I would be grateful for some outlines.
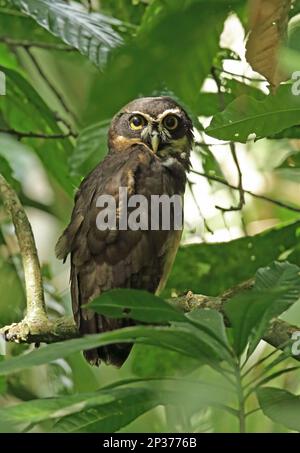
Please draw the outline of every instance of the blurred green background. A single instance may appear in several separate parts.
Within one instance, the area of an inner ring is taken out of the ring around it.
[[[81,179],[105,156],[108,124],[113,115],[128,101],[141,95],[170,94],[186,107],[194,121],[197,144],[192,156],[193,170],[201,174],[190,173],[185,202],[185,228],[182,245],[164,295],[179,295],[189,291],[214,296],[254,275],[257,269],[279,258],[300,264],[299,225],[300,195],[300,130],[295,113],[289,127],[281,128],[277,121],[266,118],[274,133],[241,143],[235,133],[232,138],[243,179],[246,203],[241,209],[228,211],[218,209],[239,205],[239,174],[228,140],[219,140],[217,134],[205,132],[212,118],[240,96],[247,95],[256,100],[265,101],[269,92],[268,81],[252,70],[245,57],[245,41],[248,30],[248,4],[244,1],[97,0],[65,3],[75,11],[73,25],[57,32],[65,36],[65,42],[42,27],[44,11],[37,20],[24,12],[17,2],[0,0],[0,68],[6,75],[6,96],[0,96],[0,170],[12,184],[25,207],[32,225],[43,270],[47,306],[52,318],[70,313],[69,268],[55,259],[54,248],[57,238],[68,221],[73,204],[73,195]],[[186,377],[220,383],[220,379],[210,369],[176,353],[149,346],[136,345],[124,367],[119,370],[109,367],[91,368],[79,354],[8,376],[0,389],[0,406],[47,397],[93,391],[114,381],[135,377]],[[122,429],[126,432],[196,431],[201,432],[237,432],[238,426],[234,417],[215,408],[204,408],[192,416],[187,415],[192,402],[187,398],[182,413],[161,407],[150,410]],[[0,205],[0,324],[4,325],[21,320],[25,307],[25,299],[21,261],[12,226]],[[295,2],[289,14],[292,21],[289,42],[280,52],[281,64],[289,74],[300,66],[299,29],[300,2]],[[287,428],[273,422],[259,411],[248,417],[248,432],[287,432]],[[299,371],[278,377],[274,385],[295,392],[300,390]],[[17,131],[66,135],[62,139],[20,138]],[[23,345],[1,345],[9,356],[15,356],[33,348]],[[287,321],[300,325],[300,306],[298,302],[284,317]],[[81,53],[69,46],[82,24]],[[53,2],[53,30],[62,13],[62,2]],[[262,342],[255,353],[255,361],[272,349]],[[89,22],[94,39],[88,35],[85,15],[88,10],[97,15]],[[35,430],[47,431],[48,426],[45,422]],[[184,395],[184,390],[178,386],[178,399]],[[249,401],[249,410],[255,407],[255,402]]]

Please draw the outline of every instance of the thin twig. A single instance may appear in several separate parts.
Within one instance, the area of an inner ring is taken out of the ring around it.
[[[78,122],[76,115],[71,111],[63,97],[48,77],[42,68],[37,59],[33,54],[29,48],[25,48],[26,52],[31,60],[37,71],[48,86],[50,89],[54,94],[66,112],[67,113],[72,116],[75,121]]]
[[[88,12],[91,13],[92,13],[93,9],[92,0],[87,0],[88,8]]]
[[[230,142],[218,143],[210,143],[195,141],[195,146],[204,147],[221,146],[227,146],[231,143]]]
[[[67,133],[48,134],[44,133],[25,131],[20,131],[13,128],[0,128],[0,133],[5,133],[16,136],[18,139],[27,138],[31,138],[52,139],[64,139],[72,137],[77,137],[77,136],[76,132],[70,131]]]
[[[239,181],[238,182],[239,197],[239,201],[237,206],[232,206],[229,208],[225,208],[218,206],[215,207],[223,212],[240,211],[243,207],[245,203],[245,200],[243,186],[243,177],[237,156],[235,144],[232,142],[230,142],[229,145],[232,157],[234,161],[238,174]],[[216,72],[216,68],[214,66],[211,71],[212,76],[217,86],[221,111],[225,110],[225,103],[224,94],[222,90],[222,85],[221,81]]]
[[[9,46],[17,47],[21,47],[25,49],[37,48],[47,50],[54,50],[68,52],[77,52],[77,49],[61,44],[49,43],[43,42],[39,42],[24,40],[19,40],[4,36],[0,36],[0,42],[5,44]]]
[[[262,78],[263,79],[258,78],[254,78],[247,76],[230,72],[230,71],[225,70],[222,68],[218,68],[220,67],[213,66],[213,70],[215,71],[222,72],[229,75],[236,77],[240,77],[240,78],[248,80],[252,82],[267,82],[267,80]]]
[[[214,233],[208,224],[207,220],[206,219],[203,214],[198,202],[194,193],[193,187],[193,183],[192,182],[188,180],[188,186],[194,202],[196,206],[200,216],[202,218],[204,225],[206,229],[210,234],[214,234]]]
[[[244,193],[249,195],[255,198],[263,200],[276,205],[283,208],[290,210],[294,212],[300,212],[300,208],[298,208],[289,204],[285,203],[281,201],[268,196],[258,194],[246,189],[243,189]],[[239,190],[239,187],[235,186],[236,185],[231,184],[222,178],[214,175],[210,175],[194,170],[190,170],[190,172],[202,177],[206,178],[206,179],[214,181],[226,186],[231,189],[235,190]]]
[[[237,188],[239,192],[239,201],[237,206],[232,206],[228,208],[220,207],[221,206],[216,206],[216,208],[224,212],[238,211],[242,210],[242,209],[245,204],[245,198],[244,194],[245,192],[243,188],[243,176],[240,167],[236,152],[235,144],[231,142],[230,145],[231,154],[232,156],[238,172],[238,186]]]

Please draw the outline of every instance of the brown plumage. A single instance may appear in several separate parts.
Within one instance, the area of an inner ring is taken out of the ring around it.
[[[182,231],[171,230],[124,230],[118,229],[102,231],[98,229],[96,223],[97,216],[102,209],[96,206],[97,197],[104,194],[112,195],[116,201],[118,220],[123,208],[119,198],[119,187],[127,187],[128,197],[136,194],[145,196],[148,201],[152,195],[184,195],[186,178],[185,173],[189,166],[189,154],[193,139],[191,122],[184,110],[170,98],[161,98],[144,98],[131,102],[113,119],[109,134],[109,152],[103,161],[84,179],[77,192],[73,211],[70,223],[57,243],[56,251],[58,258],[66,260],[67,254],[71,253],[71,292],[74,317],[82,334],[88,334],[107,331],[135,324],[131,319],[113,319],[98,315],[82,307],[104,292],[113,288],[128,288],[143,289],[154,293],[162,289],[175,256],[179,244]],[[99,364],[101,360],[120,367],[126,359],[132,346],[128,344],[117,344],[83,352],[90,363]],[[177,128],[164,132],[162,122],[173,126],[171,116],[176,116]],[[132,121],[144,123],[137,130]],[[156,137],[152,141],[153,135],[159,135],[159,144]],[[149,216],[151,213],[151,206],[149,202]],[[144,119],[134,119],[144,115]]]

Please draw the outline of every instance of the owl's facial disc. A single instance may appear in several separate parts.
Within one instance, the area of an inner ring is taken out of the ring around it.
[[[193,127],[192,122],[183,108],[178,105],[175,101],[168,97],[154,97],[150,98],[139,98],[126,105],[115,117],[112,123],[109,134],[109,148],[111,152],[124,150],[135,144],[144,144],[160,159],[165,160],[172,156],[187,166],[188,166],[190,152],[193,142]]]
[[[156,154],[163,149],[169,146],[173,141],[174,135],[181,124],[181,119],[179,116],[172,112],[167,111],[156,118],[148,117],[143,117],[144,124],[140,126],[141,132],[141,138],[144,143]],[[131,118],[131,122],[133,121],[140,124],[142,123],[141,116],[143,115],[135,116]],[[130,124],[131,129],[135,129],[135,125]]]

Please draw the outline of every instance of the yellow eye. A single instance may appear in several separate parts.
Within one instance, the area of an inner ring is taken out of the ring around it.
[[[178,127],[179,123],[177,116],[173,115],[168,115],[164,118],[163,123],[163,125],[169,130],[174,130]]]
[[[141,115],[134,115],[130,120],[130,128],[135,131],[142,129],[145,125],[145,120],[143,116]]]

